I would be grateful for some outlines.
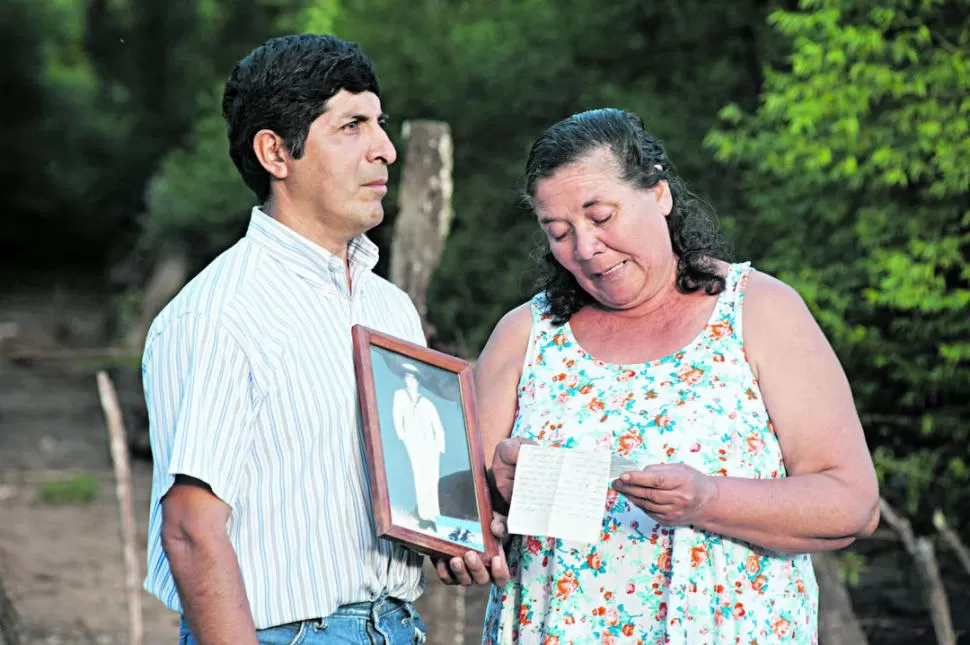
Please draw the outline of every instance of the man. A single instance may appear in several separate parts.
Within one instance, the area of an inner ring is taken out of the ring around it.
[[[445,450],[445,433],[437,410],[431,401],[419,392],[418,368],[410,363],[404,363],[402,367],[405,386],[394,393],[392,407],[393,418],[396,435],[405,446],[411,466],[414,479],[416,500],[416,511],[419,521],[419,528],[437,531],[436,520],[441,513],[439,502],[439,482],[440,460]]]
[[[232,160],[262,205],[253,209],[247,234],[194,278],[155,319],[146,339],[142,370],[154,461],[146,588],[182,617],[181,643],[245,645],[259,643],[410,643],[423,641],[425,628],[411,603],[423,591],[420,557],[375,535],[359,428],[350,329],[357,322],[423,345],[419,316],[405,293],[372,273],[378,250],[363,234],[382,221],[388,171],[397,154],[384,129],[379,87],[371,61],[353,44],[332,36],[304,35],[272,39],[241,60],[226,82],[223,103]],[[482,579],[482,562],[469,560]]]

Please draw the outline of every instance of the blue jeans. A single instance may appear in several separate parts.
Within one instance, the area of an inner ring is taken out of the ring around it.
[[[305,620],[256,631],[260,645],[420,645],[426,641],[426,628],[413,604],[385,597],[372,601],[340,606],[333,614],[321,619]],[[183,617],[181,624],[179,645],[198,645]]]

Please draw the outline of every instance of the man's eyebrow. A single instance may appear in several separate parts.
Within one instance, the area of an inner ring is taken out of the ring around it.
[[[601,200],[597,197],[595,197],[586,201],[582,204],[582,208],[585,209],[595,205],[599,204]]]
[[[348,112],[341,115],[339,121],[356,121],[362,123],[370,121],[373,117],[367,114],[354,112]],[[382,112],[377,117],[377,122],[382,125],[388,122],[390,117],[386,114]]]

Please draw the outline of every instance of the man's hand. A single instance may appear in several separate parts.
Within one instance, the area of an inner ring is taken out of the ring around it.
[[[446,585],[454,585],[469,586],[473,584],[484,585],[492,582],[498,586],[503,586],[510,580],[510,574],[504,553],[504,549],[500,549],[499,555],[492,558],[490,563],[486,564],[477,552],[471,551],[466,552],[463,557],[454,557],[449,560],[439,559],[434,560],[439,580]],[[494,514],[490,527],[492,532],[501,544],[508,538],[507,527],[503,516]]]
[[[634,504],[659,523],[674,526],[696,524],[705,509],[717,496],[717,487],[714,479],[689,466],[682,464],[659,464],[646,467],[640,471],[633,471],[622,474],[613,484],[613,488],[624,495]]]

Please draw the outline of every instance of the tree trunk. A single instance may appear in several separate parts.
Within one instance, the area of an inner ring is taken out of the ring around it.
[[[19,618],[16,611],[6,592],[3,582],[3,577],[0,573],[0,645],[21,645]]]
[[[452,218],[452,140],[448,123],[417,120],[404,122],[403,135],[405,140],[404,159],[399,199],[399,212],[396,220],[391,253],[390,280],[408,293],[420,314],[426,334],[430,336],[433,332],[427,322],[427,288],[438,263],[449,231]]]
[[[812,560],[815,570],[820,592],[819,633],[819,645],[867,645],[868,641],[853,610],[849,593],[838,571],[838,562],[835,555],[827,552],[812,554]]]

